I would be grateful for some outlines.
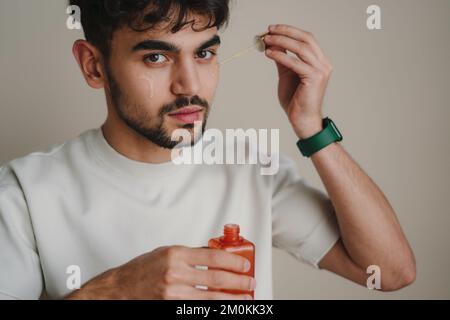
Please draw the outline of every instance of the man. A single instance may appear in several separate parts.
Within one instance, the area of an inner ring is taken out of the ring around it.
[[[256,166],[228,165],[177,165],[172,162],[172,151],[178,147],[171,137],[175,129],[187,129],[192,136],[194,146],[202,138],[219,78],[219,66],[216,55],[221,44],[217,31],[229,20],[228,0],[180,1],[131,1],[73,0],[71,4],[80,6],[86,40],[75,41],[73,52],[86,81],[92,88],[105,90],[108,114],[104,124],[46,152],[36,152],[2,166],[0,173],[0,298],[35,299],[45,290],[50,298],[91,299],[249,299],[248,294],[231,294],[220,290],[255,290],[255,299],[272,299],[271,247],[275,246],[318,268],[327,270],[366,286],[366,268],[374,264],[381,269],[381,291],[397,290],[413,282],[415,277],[414,257],[393,210],[381,191],[336,141],[320,146],[305,143],[325,130],[321,107],[332,68],[312,34],[287,24],[270,26],[265,41],[267,58],[276,62],[279,74],[279,101],[300,141],[301,150],[310,157],[326,188],[328,196],[310,186],[297,174],[293,160],[281,157],[278,174],[263,177]],[[256,244],[255,279],[242,274],[250,268],[249,261],[237,255],[204,247],[209,239],[218,235],[224,224],[231,222],[239,224],[244,236]],[[82,288],[74,289],[72,282],[78,274]],[[197,134],[193,126],[194,121],[201,121],[202,130]],[[196,266],[208,266],[205,271]]]

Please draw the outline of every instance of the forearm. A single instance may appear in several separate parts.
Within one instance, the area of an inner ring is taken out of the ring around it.
[[[414,258],[408,243],[402,231],[394,211],[386,198],[378,187],[350,156],[339,143],[334,143],[314,154],[311,158],[316,169],[325,187],[334,207],[339,225],[343,242],[350,257],[357,265],[365,270],[370,265],[377,265],[381,268],[381,272],[388,276],[392,275],[395,279],[397,272],[403,272],[402,268],[409,267],[414,263]]]
[[[79,289],[74,291],[70,294],[65,297],[64,300],[108,300],[110,299],[115,300],[122,299],[124,293],[120,289],[118,285],[119,281],[117,269],[111,269],[96,277],[92,279],[85,284]]]
[[[312,160],[323,182],[335,209],[342,236],[342,241],[350,259],[360,268],[364,270],[368,265],[378,265],[384,275],[391,279],[397,279],[396,274],[406,267],[409,272],[401,274],[404,279],[416,274],[414,258],[391,206],[378,187],[351,158],[339,143],[333,143],[312,156]],[[278,93],[280,104],[287,115],[288,119],[299,139],[306,139],[323,130],[322,106],[326,90],[333,68],[330,62],[311,33],[288,25],[276,25],[269,28],[270,33],[263,38],[267,46],[266,55],[276,62],[279,74]],[[294,53],[300,59],[292,59],[287,53]]]

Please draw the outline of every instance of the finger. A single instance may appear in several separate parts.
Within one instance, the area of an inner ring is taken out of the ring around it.
[[[178,284],[166,287],[161,294],[161,298],[164,300],[248,300],[252,299],[250,294],[233,294],[225,293],[217,291],[209,291],[205,290],[197,289],[191,286]]]
[[[291,56],[290,57],[287,53],[283,53],[278,51],[274,51],[270,50],[266,50],[266,55],[270,58],[301,76],[302,77],[307,76],[313,73],[313,68],[309,65],[303,61],[295,57]]]
[[[190,295],[191,297],[194,289],[191,286],[182,284],[178,284],[174,285],[171,285],[166,287],[162,289],[162,291],[160,295],[163,300],[182,300],[189,299]]]
[[[211,270],[201,271],[203,270],[190,269],[188,274],[185,278],[189,284],[193,286],[198,285],[206,286],[211,289],[224,289],[235,290],[250,291],[254,290],[256,286],[256,282],[253,277],[248,276],[220,270]]]
[[[287,36],[295,40],[302,41],[310,44],[314,52],[320,59],[324,57],[324,54],[321,49],[315,38],[311,32],[305,31],[295,27],[289,25],[281,24],[277,24],[279,25],[269,26],[270,34],[283,35]]]
[[[291,70],[285,67],[285,66],[278,63],[275,63],[277,68],[279,77],[281,77],[287,73],[291,71]],[[284,49],[276,46],[271,46],[270,48],[266,48],[274,51],[278,51],[283,53],[287,53],[288,52]]]
[[[304,42],[299,41],[282,35],[269,35],[265,37],[265,41],[268,46],[276,46],[281,47],[297,55],[301,59],[305,62],[312,66],[317,67],[321,67],[320,63],[316,57],[310,46]]]
[[[201,265],[208,266],[208,268],[214,268],[223,269],[239,273],[249,272],[250,268],[250,261],[242,256],[218,249],[192,248],[187,253],[186,262],[192,266]]]
[[[189,299],[200,300],[250,300],[252,299],[251,295],[247,294],[234,294],[217,291],[202,290],[194,289],[192,291]]]
[[[273,50],[274,51],[278,51],[282,52],[287,53],[287,50],[281,47],[272,45],[273,46],[268,47],[267,49]]]

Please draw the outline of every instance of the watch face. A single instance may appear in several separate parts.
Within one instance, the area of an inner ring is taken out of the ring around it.
[[[340,132],[334,123],[331,119],[329,119],[329,123],[332,127],[333,131],[334,130],[338,137],[338,138],[340,142],[343,138]]]

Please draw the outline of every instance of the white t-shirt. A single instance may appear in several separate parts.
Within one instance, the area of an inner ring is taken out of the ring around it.
[[[318,268],[318,263],[339,238],[339,231],[331,202],[323,192],[312,187],[299,175],[293,161],[281,155],[278,174],[269,176],[261,175],[259,165],[178,165],[172,162],[153,164],[134,161],[120,154],[107,143],[100,128],[84,132],[75,138],[53,147],[48,152],[36,152],[12,161],[0,168],[0,299],[38,299],[44,289],[50,299],[61,299],[72,291],[66,284],[77,268],[80,272],[82,284],[111,268],[119,266],[140,255],[166,245],[207,246],[208,239],[222,235],[224,223],[236,223],[240,225],[241,235],[256,245],[255,274],[257,285],[254,299],[273,299],[272,284],[272,246],[283,249],[298,259]]]

